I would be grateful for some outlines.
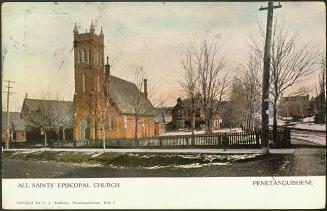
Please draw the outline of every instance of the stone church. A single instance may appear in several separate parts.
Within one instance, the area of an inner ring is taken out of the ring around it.
[[[95,140],[106,138],[121,138],[148,137],[158,135],[163,132],[162,127],[163,127],[161,118],[157,116],[153,106],[148,98],[147,82],[144,78],[144,91],[142,92],[135,84],[114,76],[110,72],[110,67],[108,56],[105,60],[104,51],[104,36],[102,28],[98,36],[95,31],[95,27],[92,22],[88,33],[79,33],[75,23],[74,34],[74,66],[75,92],[73,101],[74,109],[73,130],[74,140],[86,140],[84,139]]]

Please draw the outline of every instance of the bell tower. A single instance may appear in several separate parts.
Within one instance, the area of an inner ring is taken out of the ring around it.
[[[84,140],[97,139],[96,134],[96,119],[98,115],[98,105],[105,101],[105,97],[104,93],[106,89],[105,73],[104,68],[104,36],[102,28],[98,36],[96,33],[95,26],[92,21],[88,31],[80,34],[76,22],[73,31],[74,37],[74,77],[75,83],[74,106],[74,140]]]

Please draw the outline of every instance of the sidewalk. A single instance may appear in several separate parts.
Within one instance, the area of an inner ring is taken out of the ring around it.
[[[83,149],[55,148],[47,148],[46,151],[54,151],[77,152],[108,152],[131,153],[184,153],[197,153],[220,154],[259,154],[261,153],[261,149],[226,149],[226,151],[223,149],[169,149],[104,149]],[[270,153],[275,154],[293,154],[295,151],[295,149],[270,149]],[[4,149],[3,151],[24,151],[28,152],[35,151],[43,151],[46,149],[42,148],[37,148],[39,149],[7,149],[9,150]]]
[[[325,156],[326,150],[323,148],[296,148],[295,151],[293,158],[292,164],[290,169],[289,176],[309,176],[326,175],[326,167]]]

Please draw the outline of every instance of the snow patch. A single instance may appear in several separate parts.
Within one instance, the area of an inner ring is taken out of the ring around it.
[[[319,133],[315,133],[302,131],[295,131],[291,133],[291,138],[294,138],[305,141],[315,144],[319,145],[326,146],[326,134]]]
[[[103,152],[101,153],[97,153],[92,155],[91,158],[94,158],[102,154],[103,154]]]

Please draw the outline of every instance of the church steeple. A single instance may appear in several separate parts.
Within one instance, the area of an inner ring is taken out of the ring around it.
[[[95,32],[95,27],[93,23],[93,19],[91,22],[90,28],[90,32],[93,33]]]
[[[100,37],[103,37],[104,36],[102,27],[101,25]]]
[[[74,31],[73,29],[74,34],[78,34],[79,32],[77,28],[76,22],[75,21]]]

